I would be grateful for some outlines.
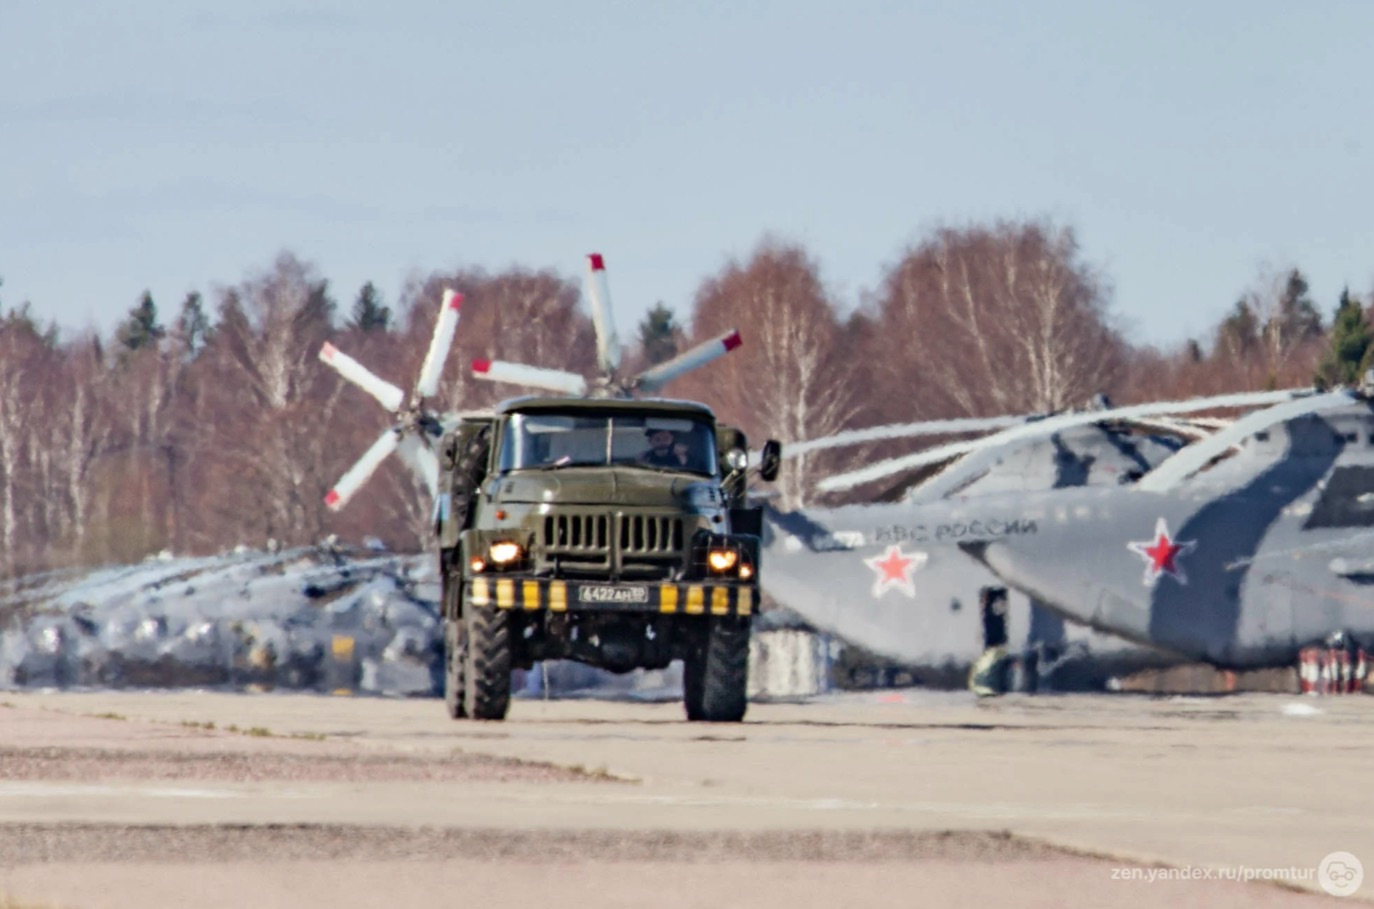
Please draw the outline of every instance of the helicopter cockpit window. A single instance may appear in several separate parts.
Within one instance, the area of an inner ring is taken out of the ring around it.
[[[502,471],[526,469],[554,469],[576,466],[606,466],[612,464],[711,475],[716,473],[716,452],[713,432],[709,424],[689,417],[647,416],[515,414],[510,420],[502,445],[499,464]]]
[[[1325,528],[1374,527],[1374,467],[1359,465],[1350,465],[1336,468],[1327,482],[1318,500],[1304,525],[1304,529]]]

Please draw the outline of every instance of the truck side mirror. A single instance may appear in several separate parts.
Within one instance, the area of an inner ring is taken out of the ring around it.
[[[774,439],[768,439],[762,448],[759,470],[759,475],[764,481],[771,482],[777,477],[781,463],[781,443]]]

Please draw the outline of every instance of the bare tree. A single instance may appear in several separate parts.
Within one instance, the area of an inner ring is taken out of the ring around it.
[[[216,447],[215,481],[222,482],[227,499],[220,506],[240,532],[274,538],[282,542],[302,542],[317,537],[323,530],[323,497],[333,478],[323,475],[324,449],[329,443],[322,429],[329,422],[331,403],[337,400],[337,384],[315,357],[329,331],[333,308],[326,282],[317,276],[313,267],[284,252],[269,272],[221,293],[219,325],[206,349],[216,381],[205,389],[214,424],[201,426]]]
[[[737,327],[745,341],[740,349],[698,372],[685,377],[669,391],[699,396],[723,417],[758,436],[777,436],[784,444],[828,435],[846,426],[854,411],[859,392],[852,380],[852,358],[843,347],[835,307],[824,289],[816,263],[801,247],[765,239],[746,262],[733,261],[702,285],[696,296],[692,319],[694,337],[697,343]],[[777,483],[785,506],[802,505],[810,495],[816,478],[812,459],[803,456],[789,461]]]
[[[77,558],[88,557],[86,542],[91,525],[93,486],[91,479],[92,467],[107,447],[113,431],[112,416],[101,346],[94,338],[81,341],[65,351],[56,385],[59,392],[47,398],[47,416],[43,423],[44,450],[51,459],[54,468],[51,480],[45,484],[51,491],[45,500],[60,504],[61,510],[50,530],[56,538],[69,538],[71,551]]]
[[[1094,393],[1110,390],[1127,346],[1106,320],[1106,290],[1097,274],[1081,262],[1073,230],[1035,221],[941,230],[911,249],[886,275],[871,318],[878,327],[867,355],[879,388],[908,389],[892,417],[948,416],[1051,411],[1086,402]]]
[[[22,545],[21,522],[33,503],[32,494],[26,500],[25,492],[33,493],[31,462],[39,447],[34,439],[40,423],[39,402],[44,383],[44,368],[51,360],[54,337],[43,333],[29,315],[26,306],[0,317],[0,564],[9,575],[29,556],[32,547]]]

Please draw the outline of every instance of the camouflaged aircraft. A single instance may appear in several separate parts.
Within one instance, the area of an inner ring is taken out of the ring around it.
[[[969,554],[971,545],[1033,541],[1053,547],[1062,534],[1042,504],[1081,487],[1111,502],[1135,483],[1229,422],[1187,416],[1198,412],[1268,405],[1293,399],[1295,392],[1279,391],[1076,412],[1040,418],[1010,417],[930,422],[856,431],[788,447],[787,455],[877,439],[998,429],[990,436],[947,444],[822,480],[821,491],[845,490],[957,458],[941,472],[908,490],[903,500],[784,512],[769,508],[766,512],[764,589],[772,598],[819,629],[944,683],[982,662],[979,686],[986,694],[1004,687],[1101,688],[1112,676],[1183,661],[1182,654],[1092,631],[1075,616],[1043,607],[1011,576],[996,574]]]
[[[1374,416],[1366,388],[1315,394],[1252,413],[1172,456],[1129,487],[1113,490],[1075,489],[1021,496],[1016,517],[1035,523],[1038,532],[960,541],[960,548],[983,563],[999,577],[1069,619],[1192,659],[1231,669],[1293,665],[1304,648],[1340,640],[1345,646],[1370,649],[1374,634]]]

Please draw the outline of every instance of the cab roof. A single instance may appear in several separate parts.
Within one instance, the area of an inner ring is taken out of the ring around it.
[[[608,398],[523,396],[501,402],[495,409],[498,416],[516,413],[583,413],[642,414],[688,416],[707,419],[714,421],[715,417],[710,408],[698,402],[658,398],[640,399]]]

